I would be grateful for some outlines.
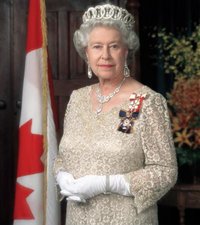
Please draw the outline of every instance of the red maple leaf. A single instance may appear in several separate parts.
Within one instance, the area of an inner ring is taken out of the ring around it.
[[[19,145],[18,164],[17,177],[39,173],[44,171],[44,166],[40,158],[42,158],[41,157],[43,153],[43,136],[38,134],[32,134],[31,132],[32,120],[29,120],[29,121],[22,125],[19,130]]]
[[[19,145],[18,164],[17,177],[25,176],[43,172],[44,170],[44,166],[40,159],[42,154],[43,154],[43,136],[38,134],[32,134],[31,132],[32,120],[29,120],[29,121],[22,125],[19,129]],[[26,200],[26,199],[34,190],[31,189],[21,185],[22,184],[16,183],[15,203],[14,214],[14,219],[34,219],[33,215],[29,206]]]
[[[31,189],[27,188],[23,186],[18,183],[16,185],[15,201],[14,214],[14,219],[34,219],[34,217],[26,200],[26,198],[34,191]]]

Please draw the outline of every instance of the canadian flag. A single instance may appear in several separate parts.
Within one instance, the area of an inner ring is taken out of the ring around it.
[[[56,198],[56,189],[52,169],[53,165],[53,161],[57,153],[57,149],[56,130],[54,120],[53,91],[51,83],[51,73],[48,61],[47,50],[45,4],[44,0],[30,0],[29,3],[26,53],[25,67],[23,87],[22,98],[22,104],[19,131],[19,148],[17,174],[15,198],[14,211],[14,225],[60,225],[60,218],[59,203]]]

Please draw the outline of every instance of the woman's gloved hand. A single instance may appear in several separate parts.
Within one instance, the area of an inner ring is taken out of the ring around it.
[[[129,185],[125,180],[123,175],[117,175],[103,176],[91,175],[87,175],[85,176],[75,180],[71,183],[67,185],[65,189],[61,190],[61,194],[68,196],[68,193],[71,193],[73,195],[78,196],[83,199],[88,199],[102,193],[106,194],[109,192],[116,193],[121,195],[130,196],[130,190]]]
[[[75,196],[67,189],[68,185],[72,184],[75,180],[72,174],[62,171],[58,172],[58,173],[56,177],[57,184],[58,184],[61,190],[60,193],[62,194],[63,189],[65,192],[65,196],[68,196],[68,198],[66,199],[80,202],[85,202],[85,200],[80,198],[79,196]]]
[[[56,177],[57,184],[58,184],[61,190],[65,189],[69,184],[73,183],[75,179],[74,178],[72,174],[62,171],[59,171]]]
[[[73,194],[72,195],[78,196],[83,199],[87,199],[93,197],[97,195],[105,192],[106,181],[105,176],[87,175],[85,176],[75,180],[73,183],[68,184],[66,188],[62,190],[61,189],[61,194],[66,195],[68,195],[69,192]]]

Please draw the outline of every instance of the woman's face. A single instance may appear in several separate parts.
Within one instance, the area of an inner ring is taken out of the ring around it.
[[[123,44],[122,37],[119,31],[113,28],[100,26],[94,28],[89,35],[88,45],[86,49],[86,53],[88,60],[89,63],[95,75],[100,79],[111,79],[123,76],[124,66],[126,57],[128,52],[127,47]]]

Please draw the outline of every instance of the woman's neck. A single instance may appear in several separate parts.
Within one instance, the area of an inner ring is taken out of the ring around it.
[[[124,81],[124,77],[118,77],[115,79],[100,79],[99,82],[99,87],[101,91],[102,95],[106,95],[113,91],[117,86],[119,86],[122,81],[123,83],[124,84],[127,78]]]

